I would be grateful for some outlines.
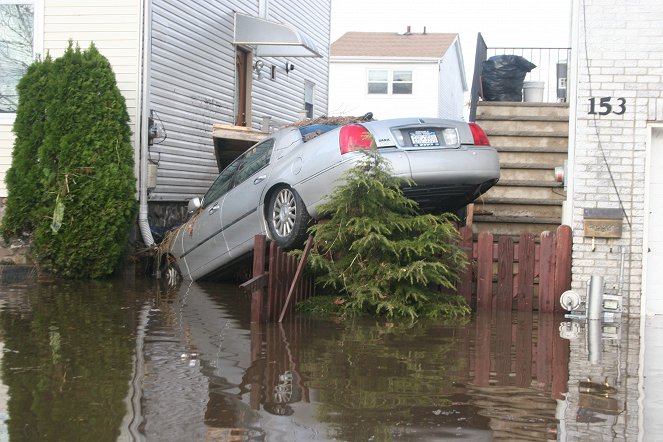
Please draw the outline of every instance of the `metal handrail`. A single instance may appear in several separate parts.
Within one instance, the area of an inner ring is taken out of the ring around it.
[[[543,102],[549,103],[566,102],[566,87],[569,75],[568,63],[571,55],[571,48],[558,47],[552,48],[518,47],[488,47],[479,32],[478,36],[472,88],[471,93],[471,102],[469,120],[475,121],[477,104],[481,97],[481,75],[484,61],[495,55],[508,54],[519,55],[538,66],[526,75],[525,81],[544,81]]]

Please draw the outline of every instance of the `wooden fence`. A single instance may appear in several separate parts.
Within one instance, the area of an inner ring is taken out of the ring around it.
[[[490,232],[480,232],[475,242],[471,226],[461,227],[461,246],[466,252],[469,263],[456,290],[476,311],[507,310],[551,312],[563,312],[559,300],[561,293],[571,288],[571,272],[572,232],[570,226],[562,225],[554,232],[542,232],[537,241],[532,233],[523,233],[515,240],[509,236],[501,236],[496,240]],[[304,275],[304,265],[312,244],[312,237],[308,240],[301,259],[290,256],[271,241],[267,254],[266,236],[260,235],[255,237],[253,272],[253,278],[241,285],[252,292],[252,322],[276,321],[282,322],[285,317],[292,315],[294,305],[314,294],[314,282]]]
[[[479,311],[502,310],[512,310],[516,306],[518,311],[563,312],[559,302],[560,295],[571,287],[571,275],[572,232],[570,226],[560,225],[555,232],[542,232],[537,242],[532,233],[524,233],[515,241],[509,236],[500,236],[496,241],[490,232],[480,232],[477,241],[474,241],[471,226],[460,228],[461,245],[466,252],[470,263],[458,286],[458,293]]]
[[[314,285],[312,279],[304,275],[304,267],[312,242],[312,237],[309,237],[300,260],[289,255],[277,246],[276,242],[270,242],[268,254],[267,253],[266,236],[257,234],[254,241],[253,278],[240,286],[251,291],[251,322],[282,322],[286,316],[290,317],[293,313],[295,304],[306,299],[314,294]]]

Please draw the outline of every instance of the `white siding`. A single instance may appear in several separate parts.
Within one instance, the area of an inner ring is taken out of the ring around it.
[[[141,17],[139,0],[96,0],[92,2],[88,0],[44,0],[44,50],[49,52],[54,58],[62,55],[70,40],[85,50],[92,41],[103,56],[107,57],[112,66],[120,89],[125,98],[132,125],[132,132],[137,133],[137,113],[139,53],[141,41],[140,36],[140,27]]]
[[[450,47],[442,59],[440,66],[439,88],[440,90],[438,111],[438,115],[443,118],[464,120],[464,95],[466,87],[462,77],[458,74],[463,71],[462,60],[458,43]]]
[[[119,87],[125,97],[132,122],[132,131],[136,131],[135,123],[137,116],[136,110],[140,37],[139,38],[140,13],[139,0],[96,0],[92,3],[88,0],[44,0],[44,20],[43,35],[36,35],[38,47],[43,39],[43,52],[49,52],[53,58],[62,55],[70,39],[84,49],[93,41],[101,53],[108,58],[116,75]],[[13,142],[12,125],[2,123],[0,127],[0,197],[5,197],[7,193],[4,178],[6,171],[10,167]]]
[[[152,0],[152,41],[150,106],[163,125],[168,138],[151,147],[151,158],[159,162],[157,186],[149,195],[152,201],[182,201],[204,193],[218,172],[214,155],[211,130],[214,123],[233,124],[235,103],[235,48],[232,43],[234,32],[234,11],[259,16],[259,1]],[[330,1],[302,0],[297,1],[275,0],[268,3],[268,19],[292,25],[315,40],[324,57],[320,58],[288,58],[287,61],[295,65],[295,70],[286,75],[285,68],[286,58],[261,58],[265,66],[261,80],[254,73],[251,93],[251,127],[260,128],[263,116],[272,117],[273,123],[279,125],[300,119],[304,105],[304,84],[307,79],[316,85],[314,110],[316,116],[327,114],[327,91]],[[269,68],[272,64],[277,67],[276,80],[269,79]]]
[[[438,61],[431,61],[425,64],[376,62],[368,62],[360,60],[354,62],[332,61],[330,71],[330,98],[329,109],[330,115],[361,115],[371,111],[376,119],[382,119],[411,116],[434,117],[438,115]],[[367,72],[371,69],[402,70],[411,70],[413,74],[413,93],[409,95],[389,95],[367,94]]]
[[[14,137],[12,131],[12,124],[0,124],[0,197],[7,197],[7,191],[4,179],[6,173],[11,164],[11,155]]]

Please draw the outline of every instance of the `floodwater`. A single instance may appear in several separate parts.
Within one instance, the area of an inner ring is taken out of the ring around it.
[[[0,285],[0,335],[2,383],[0,387],[0,441],[268,441],[619,440],[661,440],[662,428],[642,439],[648,423],[642,412],[643,390],[639,350],[639,320],[592,325],[547,315],[517,313],[476,316],[463,321],[404,324],[372,320],[326,320],[294,318],[282,324],[250,325],[248,295],[231,284],[183,284],[170,289],[151,279],[95,282],[31,282]]]

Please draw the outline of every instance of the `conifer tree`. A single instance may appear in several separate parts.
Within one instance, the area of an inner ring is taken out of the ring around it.
[[[93,278],[107,276],[115,270],[126,249],[128,235],[136,210],[133,152],[130,140],[129,118],[124,98],[117,87],[115,76],[107,59],[92,45],[84,52],[70,44],[63,56],[54,60],[49,84],[51,101],[46,110],[45,137],[39,152],[39,161],[42,172],[41,184],[45,191],[45,200],[37,214],[37,222],[32,249],[40,265],[47,270],[66,277]]]
[[[8,195],[2,220],[2,234],[6,239],[28,233],[34,229],[36,222],[35,210],[43,203],[43,189],[41,185],[41,171],[38,159],[38,153],[43,143],[45,135],[46,109],[48,105],[50,90],[48,84],[51,73],[52,60],[48,55],[43,61],[37,60],[31,64],[17,86],[19,97],[13,129],[15,139],[12,154],[12,163],[5,177]]]
[[[328,222],[317,224],[311,228],[316,244],[309,261],[318,283],[337,292],[345,314],[367,313],[389,317],[405,317],[413,319],[419,317],[459,316],[470,312],[465,302],[460,296],[441,292],[438,287],[452,289],[466,263],[466,256],[458,245],[459,235],[453,223],[453,215],[418,214],[416,203],[404,196],[400,186],[404,181],[392,175],[384,158],[375,151],[366,151],[366,158],[346,174],[344,184],[337,187],[321,210],[329,216]]]

